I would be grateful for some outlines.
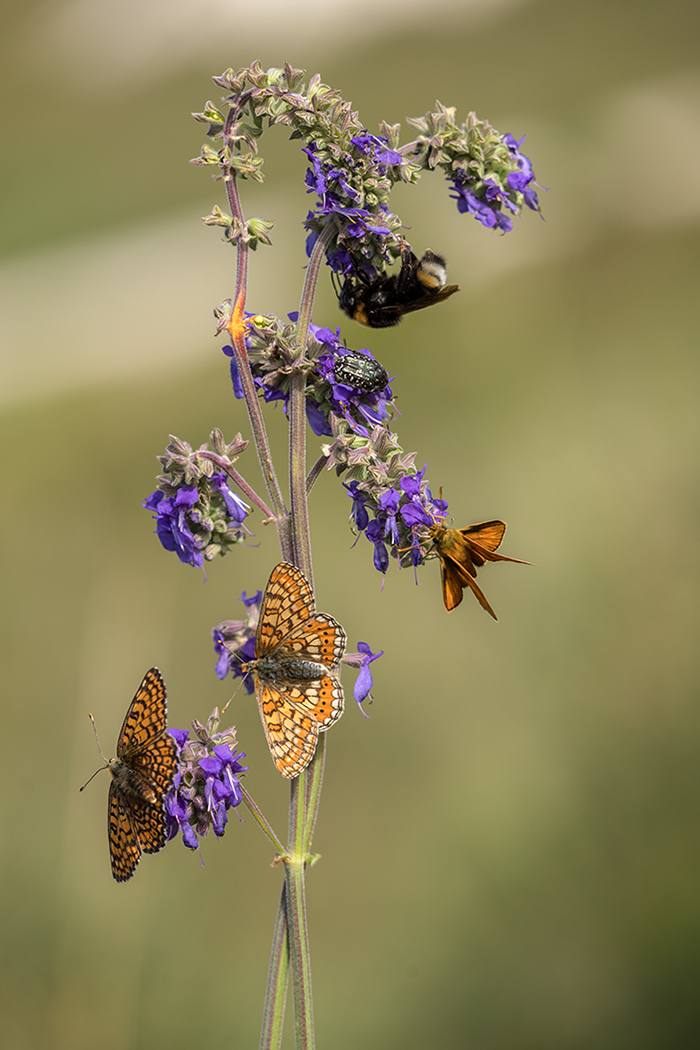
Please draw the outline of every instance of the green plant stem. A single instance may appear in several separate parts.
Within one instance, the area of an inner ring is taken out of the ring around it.
[[[291,783],[290,800],[289,852],[285,862],[285,874],[289,951],[292,973],[295,1014],[295,1043],[297,1050],[313,1050],[315,1045],[310,956],[306,915],[305,886],[305,871],[307,856],[304,839],[304,831],[306,824],[306,783],[309,773],[308,768]]]
[[[278,1050],[281,1045],[286,1001],[287,979],[289,964],[289,949],[287,919],[287,885],[285,880],[282,890],[274,932],[264,1009],[260,1050]]]
[[[305,871],[318,802],[323,766],[321,746],[308,768],[292,781],[290,793],[289,846],[285,864],[286,913],[295,1010],[295,1033],[297,1050],[312,1050],[315,1044],[310,959],[305,897]],[[308,265],[302,294],[296,331],[296,342],[300,349],[299,368],[291,374],[289,402],[290,436],[290,455],[289,462],[292,530],[295,563],[305,574],[313,587],[306,472],[306,414],[305,393],[306,387],[305,350],[320,266],[332,231],[330,224],[317,240]]]
[[[276,849],[279,860],[286,856],[286,851],[284,846],[261,811],[248,792],[241,783],[240,786],[244,803],[260,827]]]

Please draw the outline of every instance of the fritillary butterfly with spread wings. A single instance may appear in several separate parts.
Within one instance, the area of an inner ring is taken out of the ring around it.
[[[243,670],[252,673],[255,679],[256,695],[266,737],[274,763],[281,774],[290,779],[298,776],[307,766],[315,753],[319,735],[339,719],[343,711],[344,699],[341,683],[336,676],[346,647],[346,634],[341,625],[329,615],[317,613],[311,588],[304,574],[293,565],[283,562],[274,567],[263,597],[255,642],[255,659],[243,665]]]
[[[107,762],[112,778],[109,791],[108,828],[112,873],[115,881],[122,882],[131,878],[143,852],[156,853],[166,844],[166,829],[163,798],[172,785],[178,768],[176,743],[166,731],[167,706],[165,685],[158,668],[152,668],[146,674],[127,712],[117,743],[117,757]]]

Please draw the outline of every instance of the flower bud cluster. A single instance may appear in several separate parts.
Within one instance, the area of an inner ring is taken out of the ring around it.
[[[209,442],[195,450],[186,442],[172,435],[165,456],[158,456],[165,472],[157,477],[158,487],[141,505],[155,512],[156,532],[165,550],[175,551],[181,561],[199,567],[219,554],[224,554],[250,534],[243,523],[250,509],[229,487],[226,471],[218,468],[206,455],[213,454],[219,466],[231,465],[248,444],[239,435],[227,446],[219,429],[213,429]]]
[[[215,707],[205,726],[197,720],[191,721],[195,735],[191,740],[189,731],[169,729],[179,748],[179,769],[172,788],[165,797],[165,811],[169,840],[182,831],[183,844],[192,849],[198,848],[200,838],[206,836],[211,827],[217,837],[223,836],[228,818],[227,811],[240,805],[242,797],[239,775],[249,768],[241,763],[246,754],[236,752],[236,732],[234,726],[219,732],[220,718],[219,710]]]
[[[335,466],[337,474],[344,474],[349,480],[343,483],[353,502],[351,516],[354,529],[365,536],[374,546],[373,564],[382,574],[387,571],[390,553],[403,566],[421,564],[427,554],[424,547],[425,527],[444,520],[448,505],[443,499],[434,499],[425,478],[426,467],[417,473],[414,465],[415,453],[404,454],[398,443],[397,436],[384,427],[376,426],[365,440],[351,431],[343,419],[334,422],[335,441],[324,448],[329,468]]]
[[[429,170],[441,166],[450,181],[459,212],[473,214],[484,226],[506,232],[512,229],[512,216],[520,214],[523,204],[536,211],[540,211],[531,162],[519,149],[525,137],[518,141],[510,134],[502,135],[472,112],[460,126],[455,123],[455,108],[437,104],[437,112],[427,114],[422,118],[409,118],[408,123],[422,132],[414,142],[403,147],[401,152],[418,167]]]
[[[473,214],[486,226],[506,232],[512,228],[512,215],[518,215],[524,205],[539,211],[531,163],[519,150],[520,143],[510,135],[502,135],[471,112],[461,126],[455,123],[455,110],[436,102],[436,112],[407,121],[421,133],[409,145],[399,146],[399,125],[380,124],[380,136],[368,133],[347,101],[315,76],[303,87],[304,71],[287,66],[264,71],[259,63],[213,79],[226,90],[227,117],[210,102],[194,118],[208,125],[208,137],[224,139],[219,152],[205,146],[193,163],[219,166],[224,180],[236,176],[263,180],[257,142],[267,124],[284,124],[292,129],[292,138],[301,139],[310,164],[305,177],[308,192],[318,194],[319,201],[306,217],[308,255],[320,234],[330,225],[332,231],[325,251],[330,269],[342,275],[362,269],[370,280],[400,257],[402,220],[389,209],[390,191],[397,182],[416,183],[423,171],[441,167],[447,175],[460,212]],[[225,227],[227,240],[242,238],[252,246],[269,241],[270,224],[256,218],[244,227],[217,208],[204,222]]]
[[[294,325],[283,323],[275,317],[250,316],[247,323],[246,347],[255,384],[266,402],[282,400],[286,412],[289,396],[291,374],[301,369],[306,372],[306,411],[309,424],[316,435],[332,436],[332,417],[342,416],[352,431],[366,437],[369,429],[386,421],[393,406],[393,396],[386,371],[367,349],[352,351],[341,341],[339,331],[310,324],[305,356],[301,356],[299,347],[294,344]],[[223,346],[223,352],[229,357],[234,396],[243,398],[243,390],[232,346]],[[297,314],[289,314],[293,322]]]

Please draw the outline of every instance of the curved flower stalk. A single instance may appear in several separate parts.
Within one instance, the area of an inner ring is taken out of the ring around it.
[[[208,125],[208,136],[224,138],[224,147],[216,152],[207,145],[192,163],[218,166],[226,179],[233,175],[263,181],[262,158],[258,156],[258,143],[266,124],[284,124],[292,129],[292,138],[301,139],[310,164],[306,177],[307,190],[317,194],[319,201],[306,217],[309,256],[318,237],[330,223],[334,231],[325,249],[328,265],[337,273],[347,273],[361,266],[370,279],[400,257],[402,245],[400,219],[388,209],[391,189],[398,182],[416,183],[423,171],[441,167],[451,181],[460,211],[473,214],[485,225],[507,232],[524,205],[539,211],[531,163],[519,150],[520,142],[495,130],[471,112],[460,126],[455,121],[456,110],[436,102],[436,111],[407,121],[421,133],[412,143],[399,145],[400,125],[380,124],[379,135],[368,133],[349,104],[316,76],[303,88],[304,71],[287,66],[264,71],[258,61],[249,67],[214,78],[216,84],[228,92],[224,99],[228,117],[211,102],[194,118]],[[269,223],[263,229],[257,219],[245,225],[218,209],[204,221],[224,228],[229,241],[250,244],[269,243]]]

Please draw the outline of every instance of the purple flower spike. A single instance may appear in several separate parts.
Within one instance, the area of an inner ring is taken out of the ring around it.
[[[236,740],[234,727],[218,732],[220,718],[216,708],[205,725],[193,720],[195,735],[191,740],[189,732],[174,729],[168,730],[180,746],[179,761],[180,767],[172,787],[165,798],[165,810],[169,840],[182,831],[183,843],[191,850],[199,847],[199,837],[206,835],[210,827],[218,838],[224,834],[228,819],[227,810],[240,804],[244,799],[238,775],[248,768],[242,762],[246,755],[235,752]]]

